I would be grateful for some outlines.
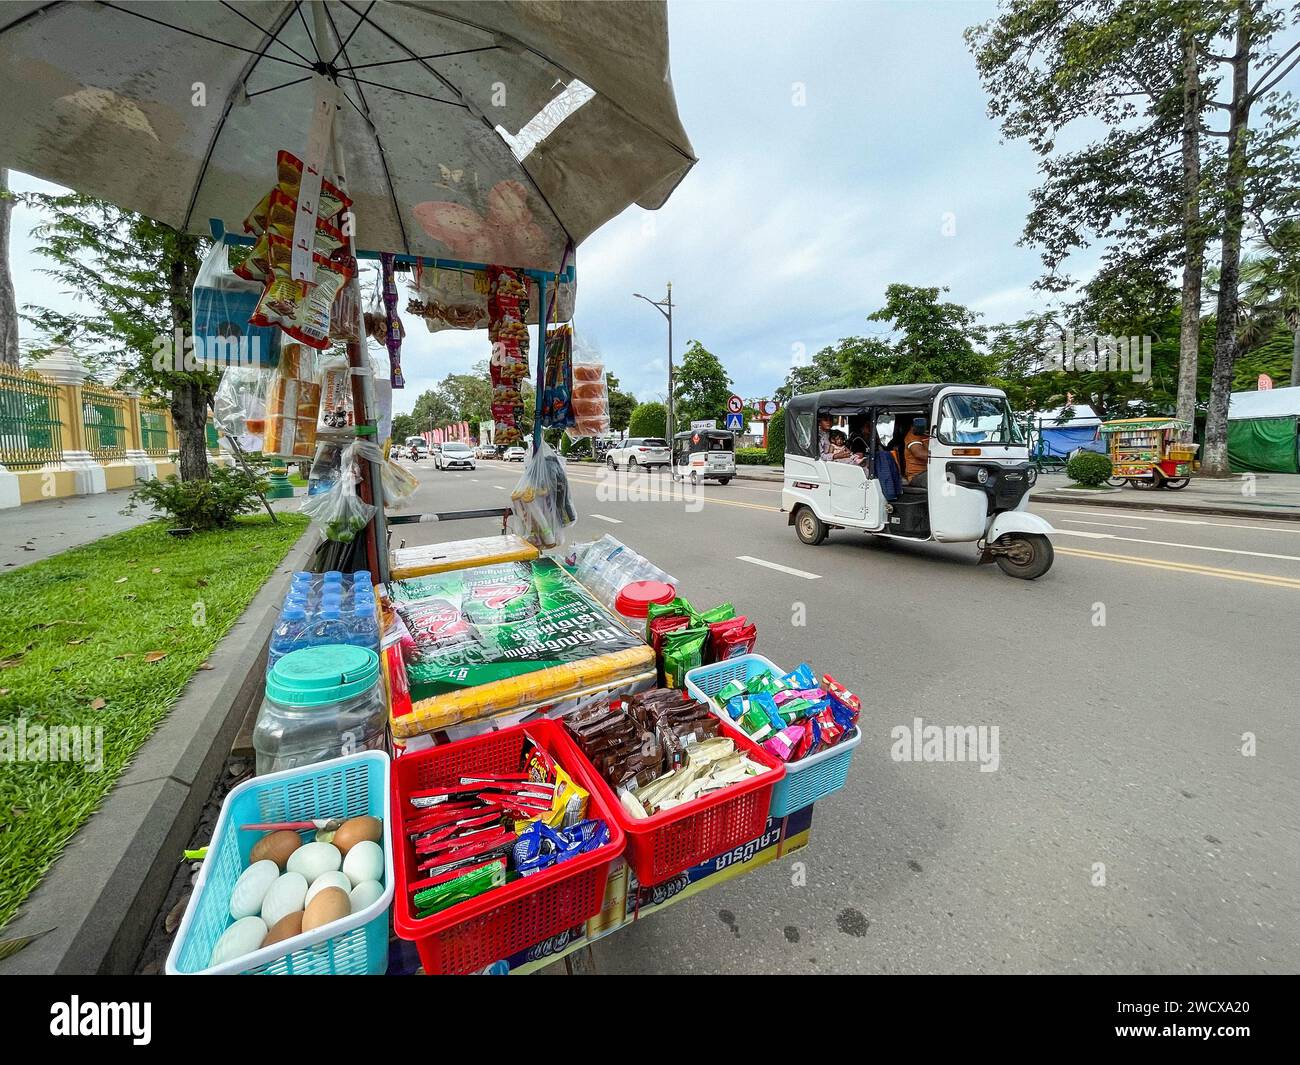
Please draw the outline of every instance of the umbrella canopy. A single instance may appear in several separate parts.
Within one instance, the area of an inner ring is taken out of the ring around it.
[[[398,2],[391,0],[70,3],[17,0],[0,6],[0,162],[189,231],[206,232],[213,217],[235,228],[274,182],[277,150],[303,154],[314,98],[313,72],[336,79],[342,94],[336,125],[361,248],[556,271],[565,252],[634,201],[647,209],[659,208],[696,160],[677,114],[669,71],[665,4],[658,2]]]

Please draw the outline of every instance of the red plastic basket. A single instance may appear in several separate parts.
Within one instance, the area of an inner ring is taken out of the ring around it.
[[[565,732],[561,739],[565,747],[564,765],[582,758],[594,780],[595,791],[614,814],[626,837],[626,858],[641,885],[652,887],[695,865],[760,836],[766,827],[774,787],[785,776],[785,764],[724,722],[720,733],[734,740],[738,749],[770,770],[674,808],[641,819],[626,813],[607,781],[585,759],[572,736]]]
[[[415,943],[425,972],[432,974],[459,974],[473,972],[583,922],[600,912],[611,865],[622,853],[626,839],[607,794],[598,791],[596,774],[589,761],[567,743],[561,726],[552,720],[540,720],[399,757],[392,765],[392,830],[397,888],[392,909],[397,936]],[[411,791],[449,785],[461,776],[481,772],[508,772],[520,769],[526,736],[541,745],[591,796],[587,816],[604,820],[609,827],[610,842],[592,853],[575,857],[553,868],[517,879],[427,918],[414,918],[411,894],[405,889],[416,866],[414,847],[401,828]]]

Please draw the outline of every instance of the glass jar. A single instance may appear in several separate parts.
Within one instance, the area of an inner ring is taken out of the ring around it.
[[[367,647],[329,644],[306,647],[282,656],[267,675],[264,697],[253,734],[257,775],[309,765],[360,750],[385,748],[388,715],[378,655]]]

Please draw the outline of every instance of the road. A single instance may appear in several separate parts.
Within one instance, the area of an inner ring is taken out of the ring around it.
[[[580,540],[611,533],[673,573],[685,595],[702,608],[730,599],[759,626],[758,650],[784,667],[808,661],[862,696],[864,734],[845,789],[817,805],[809,847],[713,891],[704,892],[595,945],[596,966],[604,972],[1081,972],[1131,973],[1292,972],[1300,968],[1297,665],[1300,630],[1300,523],[1174,516],[1076,506],[1034,508],[1058,528],[1056,566],[1038,582],[1022,582],[975,562],[974,545],[914,544],[837,531],[816,549],[799,544],[780,509],[780,484],[734,481],[683,500],[640,473],[614,491],[596,466],[571,467]],[[438,472],[420,463],[421,490],[406,510],[441,511],[506,504],[521,467],[485,461],[475,472]],[[972,761],[895,761],[891,729],[924,724],[998,727],[996,771]],[[411,545],[490,533],[494,523],[481,520],[402,527]]]

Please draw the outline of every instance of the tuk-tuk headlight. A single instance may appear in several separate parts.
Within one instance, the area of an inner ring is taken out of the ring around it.
[[[988,470],[984,467],[978,467],[976,474],[976,479],[981,484],[986,484],[989,478]]]

